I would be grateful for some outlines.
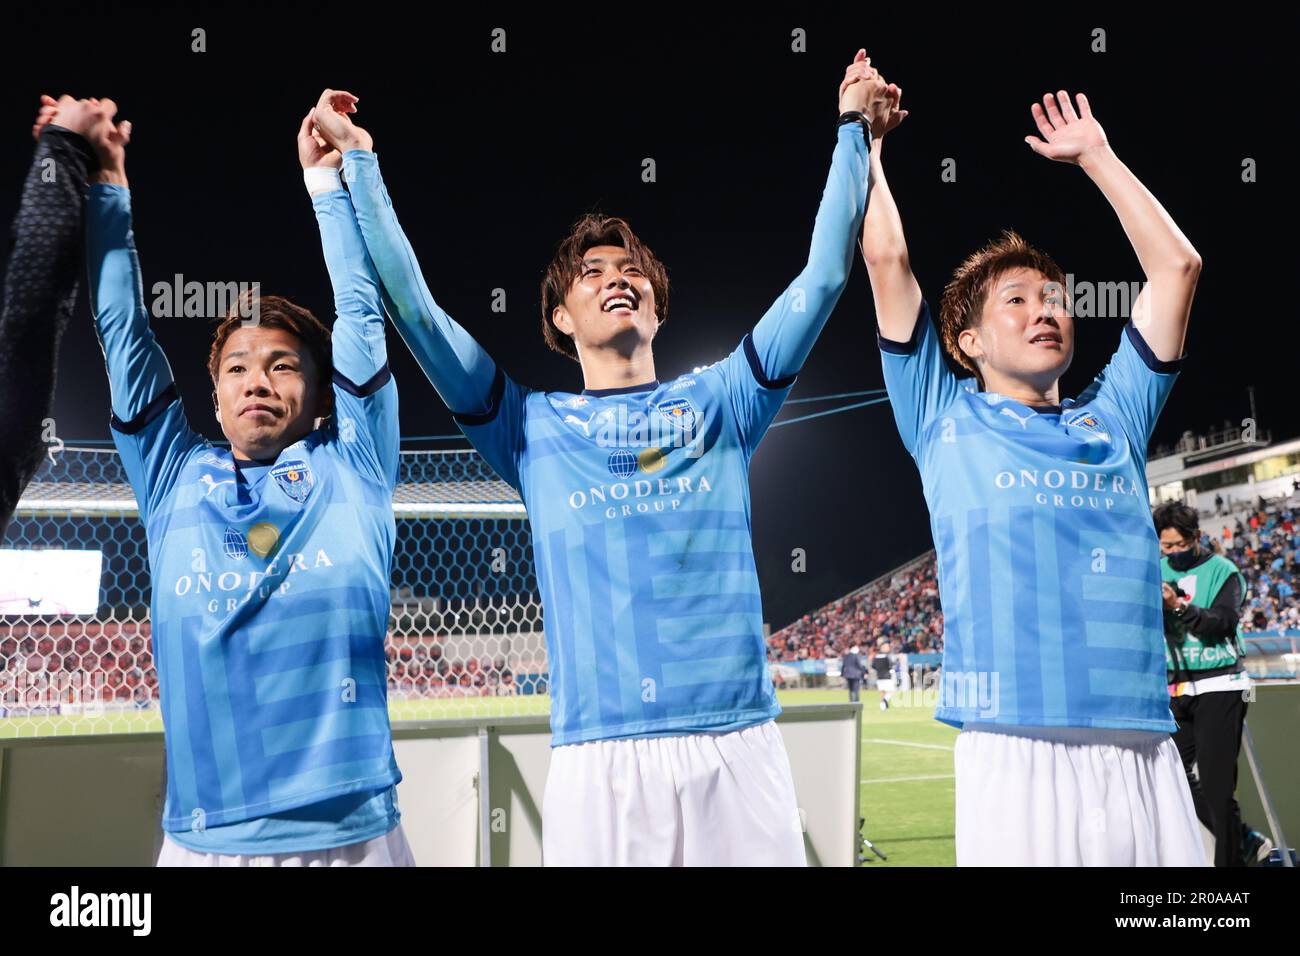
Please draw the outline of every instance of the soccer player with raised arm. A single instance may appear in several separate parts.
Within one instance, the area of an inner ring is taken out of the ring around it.
[[[162,865],[413,865],[394,797],[399,779],[387,710],[384,648],[395,528],[391,502],[398,466],[397,392],[387,365],[379,286],[338,174],[339,155],[312,138],[310,118],[304,116],[297,141],[334,290],[338,316],[331,334],[310,312],[278,297],[244,298],[217,328],[209,357],[216,416],[231,448],[215,446],[189,427],[165,356],[151,332],[133,237],[122,128],[113,123],[114,105],[105,100],[103,121],[91,137],[102,167],[87,199],[90,299],[111,385],[112,431],[146,528],[152,585],[152,640],[159,676],[167,765]]]
[[[581,392],[543,392],[516,384],[437,304],[428,291],[385,190],[369,134],[351,124],[352,95],[326,90],[315,112],[323,137],[344,153],[344,170],[365,242],[383,283],[397,327],[463,431],[500,476],[520,492],[528,511],[543,607],[550,669],[552,754],[543,806],[543,862],[547,865],[806,865],[804,845],[789,762],[774,719],[780,712],[766,663],[760,596],[750,532],[748,465],[847,282],[866,197],[868,129],[864,120],[888,114],[885,85],[861,51],[843,78],[834,152],[805,266],[730,356],[699,372],[659,381],[651,344],[667,313],[667,279],[662,265],[621,219],[588,215],[561,244],[542,285],[543,334],[548,345],[580,363],[585,386]]]
[[[936,325],[911,270],[901,224],[882,166],[883,135],[871,144],[871,197],[862,235],[875,303],[884,376],[901,440],[918,465],[931,517],[946,630],[938,719],[961,729],[955,745],[957,863],[963,865],[1205,865],[1198,824],[1176,746],[1164,670],[1159,550],[1148,505],[1145,464],[1147,443],[1178,369],[1201,259],[1162,207],[1116,156],[1082,93],[1076,109],[1064,91],[1031,108],[1041,136],[1026,139],[1036,154],[1082,168],[1114,207],[1147,278],[1109,364],[1077,399],[1060,398],[1059,380],[1071,363],[1075,333],[1063,273],[1051,259],[1010,232],[963,262],[944,291]],[[974,377],[961,381],[945,363],[945,354]]]

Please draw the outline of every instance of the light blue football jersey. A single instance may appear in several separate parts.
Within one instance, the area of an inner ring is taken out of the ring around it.
[[[549,665],[553,746],[596,740],[735,730],[771,720],[780,712],[766,664],[761,601],[752,545],[748,471],[750,460],[846,284],[865,212],[868,180],[867,136],[858,124],[840,127],[806,265],[729,357],[696,373],[626,388],[575,393],[536,391],[514,382],[432,298],[393,211],[374,153],[357,150],[344,154],[344,168],[363,236],[385,290],[396,326],[467,437],[503,479],[519,490],[528,512],[542,601]]]
[[[780,712],[767,668],[759,584],[752,550],[748,469],[752,453],[790,390],[793,381],[764,382],[747,356],[748,337],[728,358],[697,373],[617,392],[542,393],[502,378],[495,409],[479,416],[459,415],[457,421],[488,463],[520,492],[529,513],[549,651],[554,744],[600,739],[737,729],[771,719]]]
[[[959,380],[945,363],[939,337],[923,301],[911,342],[898,343],[879,338],[885,380],[899,432],[920,471],[936,549],[945,641],[937,719],[958,727],[987,724],[1113,728],[1174,732],[1165,680],[1158,543],[1151,515],[1145,473],[1146,447],[1181,362],[1158,361],[1134,326],[1129,324],[1111,361],[1077,400],[1064,399],[1059,408],[1035,409],[995,393],[977,391],[975,379]]]
[[[398,466],[397,392],[387,364],[379,289],[344,191],[313,197],[339,311],[333,334],[333,416],[327,424],[284,449],[275,460],[237,467],[230,450],[211,444],[188,426],[168,364],[149,327],[131,226],[130,195],[124,187],[93,185],[88,196],[87,235],[91,302],[109,373],[113,401],[112,432],[137,500],[149,547],[152,635],[165,731],[168,780],[163,826],[180,843],[200,851],[272,853],[324,849],[381,835],[398,821],[391,789],[401,779],[393,753],[387,709],[384,649],[395,526],[391,502]]]

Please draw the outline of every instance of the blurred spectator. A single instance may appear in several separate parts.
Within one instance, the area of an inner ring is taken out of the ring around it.
[[[937,586],[934,560],[931,556],[886,580],[880,581],[835,601],[773,634],[769,640],[771,659],[780,662],[843,656],[853,644],[872,649],[882,639],[894,640],[907,654],[942,651],[943,626]]]
[[[929,557],[887,580],[879,581],[828,604],[772,634],[768,642],[771,661],[781,662],[842,657],[855,643],[868,652],[887,639],[903,654],[943,651],[943,619],[939,604],[934,556]],[[1248,584],[1247,602],[1242,614],[1242,631],[1300,630],[1300,518],[1281,498],[1223,525],[1221,553],[1228,553],[1239,566]],[[1220,540],[1205,534],[1202,545],[1219,552]]]

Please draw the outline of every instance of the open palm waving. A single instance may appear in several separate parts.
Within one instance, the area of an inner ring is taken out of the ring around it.
[[[1094,149],[1104,149],[1108,144],[1105,132],[1093,116],[1086,96],[1082,93],[1077,94],[1079,109],[1077,114],[1066,90],[1060,90],[1054,98],[1050,93],[1043,96],[1043,105],[1034,102],[1031,107],[1032,115],[1043,138],[1028,135],[1025,140],[1035,152],[1052,160],[1077,164],[1084,153]]]

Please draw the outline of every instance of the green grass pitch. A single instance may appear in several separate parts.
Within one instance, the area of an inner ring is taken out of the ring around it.
[[[953,747],[958,731],[933,719],[933,706],[900,706],[905,695],[895,694],[889,711],[879,710],[880,692],[863,688],[860,697],[863,704],[859,777],[860,815],[865,818],[862,833],[888,858],[885,862],[866,850],[864,868],[899,866],[955,866],[954,822],[955,802]],[[847,689],[831,690],[780,691],[778,695],[783,705],[848,702]]]

